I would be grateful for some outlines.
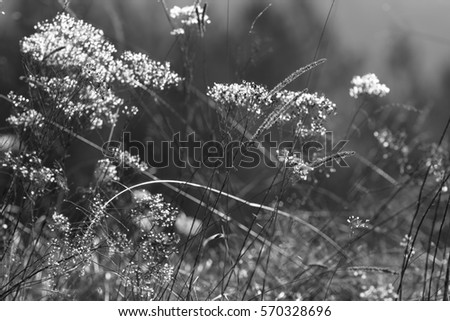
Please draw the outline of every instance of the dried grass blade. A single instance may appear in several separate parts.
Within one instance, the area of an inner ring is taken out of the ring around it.
[[[298,69],[281,82],[268,93],[267,97],[269,97],[273,95],[281,90],[300,76],[306,72],[313,69],[319,65],[325,62],[327,60],[324,58],[318,60]]]

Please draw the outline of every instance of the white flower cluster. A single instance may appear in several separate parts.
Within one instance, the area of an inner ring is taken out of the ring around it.
[[[370,285],[370,287],[363,287],[364,291],[360,293],[360,297],[363,299],[370,301],[393,301],[397,300],[398,296],[396,292],[395,291],[394,286],[390,283],[386,284],[384,284],[376,286]]]
[[[77,71],[85,78],[90,79],[95,82],[111,82],[114,78],[117,68],[113,55],[116,51],[114,45],[105,40],[103,32],[88,24],[81,20],[78,20],[65,13],[60,13],[51,21],[45,21],[37,24],[35,28],[37,32],[29,37],[25,37],[21,42],[21,51],[26,54],[29,54],[34,61],[57,68],[71,69],[76,72]]]
[[[200,6],[200,4],[198,4],[194,6],[194,5],[182,7],[175,6],[171,8],[169,13],[170,17],[176,21],[182,26],[171,31],[171,35],[181,35],[186,33],[184,27],[197,26],[201,25],[210,24],[211,22],[210,18],[206,15],[204,7]]]
[[[263,86],[250,82],[243,81],[242,83],[223,84],[215,83],[213,87],[208,88],[207,95],[219,104],[221,111],[227,114],[236,108],[247,111],[253,114],[257,117],[262,113],[261,105],[265,104],[264,100],[268,93],[267,89]]]
[[[54,215],[53,213],[52,218],[54,223],[50,225],[53,230],[57,230],[64,233],[69,233],[70,231],[71,225],[67,217],[67,216],[64,215],[60,213],[54,212]]]
[[[410,255],[408,254],[414,255],[416,251],[414,247],[412,245],[413,241],[413,237],[409,236],[411,235],[405,234],[400,243],[401,248],[402,247],[406,247],[406,256]]]
[[[317,93],[307,93],[284,90],[278,92],[271,96],[265,87],[256,84],[252,82],[243,81],[241,84],[216,84],[211,88],[208,89],[207,95],[217,102],[219,107],[223,114],[229,114],[235,109],[245,110],[253,114],[254,118],[262,118],[266,111],[273,110],[288,105],[285,110],[271,119],[271,123],[266,125],[268,128],[277,122],[283,124],[292,122],[296,124],[295,133],[303,137],[307,136],[322,135],[326,133],[325,122],[327,117],[335,112],[336,106],[333,102],[324,96]]]
[[[162,194],[152,194],[146,190],[139,190],[133,193],[134,199],[138,207],[136,209],[134,218],[133,218],[135,222],[143,223],[144,218],[148,219],[150,225],[157,225],[161,227],[169,227],[174,225],[179,210],[169,205],[171,204],[165,202]]]
[[[112,125],[117,121],[118,116],[116,112],[123,105],[124,100],[116,95],[113,90],[104,86],[94,86],[90,81],[80,85],[80,80],[75,79],[71,76],[66,76],[62,78],[56,77],[38,77],[30,76],[28,80],[32,83],[40,83],[40,89],[46,93],[46,98],[64,115],[64,119],[70,121],[74,121],[80,124],[88,123],[88,129],[102,128],[105,124]]]
[[[308,179],[308,175],[313,171],[313,168],[309,166],[305,163],[304,162],[300,162],[293,167],[293,178],[295,178],[295,180],[301,180],[305,181]]]
[[[22,112],[17,112],[16,115],[12,115],[7,118],[6,121],[13,126],[20,127],[25,131],[38,128],[43,127],[44,123],[44,118],[37,110],[29,109]]]
[[[113,148],[112,151],[113,156],[114,160],[118,161],[120,165],[129,167],[143,172],[149,169],[148,165],[144,162],[141,162],[139,156],[135,155],[131,155],[128,151],[124,151],[118,148]]]
[[[170,64],[153,61],[145,54],[126,52],[119,58],[115,59],[116,49],[113,44],[106,40],[102,31],[83,21],[76,19],[65,13],[60,13],[52,20],[37,24],[35,28],[37,32],[21,41],[21,50],[29,60],[32,66],[28,81],[30,88],[43,92],[44,106],[53,106],[61,110],[66,120],[91,129],[98,129],[106,125],[112,125],[117,121],[119,109],[125,109],[122,113],[130,116],[137,113],[137,108],[124,106],[124,100],[118,97],[112,88],[116,85],[123,84],[129,85],[135,88],[145,86],[153,89],[162,90],[181,81],[177,74],[170,70]]]
[[[134,116],[138,114],[139,110],[136,106],[130,106],[132,107],[124,106],[121,111],[122,113],[123,114],[127,116]]]
[[[352,231],[356,229],[366,229],[370,228],[370,221],[366,219],[365,220],[360,218],[359,216],[353,216],[353,215],[348,217],[347,222],[350,226],[350,228]]]
[[[406,138],[406,134],[403,130],[394,135],[394,133],[387,128],[382,128],[374,132],[374,137],[376,138],[383,148],[401,152],[407,154],[409,151],[408,145],[407,147],[405,143]]]
[[[123,83],[128,84],[136,88],[141,87],[142,85],[157,89],[162,90],[170,86],[178,84],[182,79],[175,73],[170,70],[170,63],[167,62],[163,64],[159,62],[152,60],[146,55],[142,53],[135,53],[127,51],[121,55],[122,66],[118,76],[118,80]]]
[[[20,95],[16,95],[14,92],[10,92],[8,95],[9,100],[11,101],[14,108],[17,111],[15,115],[12,115],[7,118],[6,121],[13,126],[20,127],[25,131],[32,128],[37,128],[43,126],[44,117],[38,111],[31,109],[27,109],[30,102],[28,99]]]
[[[335,113],[336,107],[335,103],[334,103],[323,95],[316,93],[303,93],[293,100],[294,107],[292,111],[285,114],[289,115],[289,119],[293,119],[297,121],[295,131],[296,135],[301,137],[314,136],[318,134],[320,135],[324,135],[326,131],[325,124],[327,117]],[[283,100],[287,100],[287,98],[296,94],[295,92],[283,91],[280,94],[284,96]]]
[[[94,172],[94,176],[97,182],[100,183],[107,183],[120,180],[118,176],[117,167],[111,160],[106,158],[107,159],[101,159],[97,161],[97,163],[96,168]]]
[[[379,80],[375,74],[371,73],[363,76],[354,76],[351,82],[353,86],[349,92],[350,96],[356,99],[360,96],[365,94],[365,95],[382,97],[388,94],[391,90],[384,84],[380,84]]]
[[[276,151],[277,155],[278,162],[284,166],[291,169],[292,174],[289,178],[293,181],[297,181],[300,180],[307,181],[309,174],[315,169],[303,161],[302,157],[297,156],[289,153],[286,149],[281,150],[283,151],[278,150]]]
[[[38,188],[37,193],[43,192],[45,188],[48,184],[54,183],[62,187],[62,181],[57,178],[65,175],[60,168],[49,168],[43,165],[41,159],[37,156],[36,152],[22,154],[15,156],[12,152],[7,151],[2,158],[2,167],[11,169],[20,177],[28,182],[32,182]]]
[[[26,97],[19,95],[18,95],[13,92],[9,92],[7,98],[11,101],[14,106],[14,107],[20,108],[24,108],[28,105],[30,101]]]

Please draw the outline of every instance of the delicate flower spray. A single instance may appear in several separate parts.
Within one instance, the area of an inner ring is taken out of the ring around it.
[[[211,23],[210,19],[206,12],[207,4],[202,5],[198,3],[194,5],[182,7],[175,6],[170,9],[169,15],[173,22],[174,29],[171,31],[171,35],[184,35],[189,32],[191,28],[197,28],[202,37],[206,27],[206,25]]]
[[[322,94],[316,93],[310,93],[305,90],[297,92],[283,89],[284,87],[301,75],[326,61],[322,59],[300,68],[276,86],[270,91],[263,86],[250,82],[244,81],[240,83],[226,84],[215,84],[208,89],[207,95],[216,102],[219,114],[222,118],[225,129],[228,133],[240,128],[250,135],[252,141],[258,140],[260,136],[275,125],[291,127],[291,141],[297,142],[324,136],[326,132],[325,122],[329,116],[335,113],[336,105]],[[292,175],[288,175],[292,182],[309,179],[311,174],[314,170],[334,158],[341,158],[352,155],[352,152],[343,152],[336,155],[327,155],[323,158],[317,157],[309,161],[304,160],[302,155],[296,156],[293,151],[283,150],[278,150],[276,156],[280,165],[286,166]]]
[[[198,51],[198,37],[203,38],[205,35],[207,25],[211,23],[211,21],[207,13],[207,3],[202,4],[201,1],[196,1],[194,5],[186,6],[183,7],[175,6],[170,9],[167,8],[164,1],[162,1],[172,29],[169,34],[178,38],[177,40],[183,61],[183,75],[184,81],[187,87],[191,86],[194,76],[196,52]]]
[[[383,97],[387,95],[391,91],[386,85],[381,83],[376,75],[372,73],[370,73],[363,76],[354,76],[351,82],[352,86],[349,91],[350,96],[356,99],[363,95]]]
[[[113,130],[120,116],[131,117],[138,113],[138,107],[125,105],[125,100],[118,95],[118,89],[131,88],[143,89],[152,93],[161,92],[179,84],[181,79],[170,67],[170,63],[161,63],[142,53],[125,52],[119,56],[114,45],[107,40],[102,31],[83,21],[61,12],[53,20],[38,23],[35,28],[36,32],[21,41],[20,46],[28,72],[24,78],[29,88],[27,97],[11,92],[7,98],[13,106],[13,113],[7,120],[21,141],[18,152],[11,151],[1,154],[3,170],[11,172],[13,179],[11,191],[1,200],[1,204],[17,204],[21,214],[15,218],[9,214],[6,228],[17,226],[24,217],[31,217],[30,221],[24,221],[24,228],[30,224],[35,229],[42,229],[42,240],[32,244],[26,239],[16,238],[14,249],[4,259],[10,262],[23,262],[26,255],[37,255],[47,268],[35,276],[35,272],[40,266],[30,266],[23,278],[31,282],[48,279],[53,281],[44,284],[62,294],[76,299],[77,292],[69,295],[70,289],[59,288],[77,274],[90,273],[99,277],[99,271],[106,273],[104,279],[116,287],[126,286],[131,290],[124,294],[127,298],[152,299],[161,285],[171,277],[172,268],[168,263],[169,256],[174,252],[177,238],[170,230],[179,212],[163,200],[162,196],[147,193],[145,197],[122,200],[123,209],[103,207],[105,200],[115,194],[125,173],[120,164],[138,172],[147,171],[148,167],[139,158],[119,149],[114,149],[110,158],[99,160],[90,185],[75,192],[80,200],[75,208],[68,206],[71,202],[65,200],[69,191],[64,170],[67,148],[73,137],[80,137],[87,132],[107,128]],[[68,218],[75,212],[83,213],[82,218],[74,221]],[[11,279],[10,286],[20,288],[20,280]],[[8,238],[0,240],[0,248],[6,249]],[[142,229],[142,221],[145,216],[146,229]],[[32,262],[37,258],[29,257],[27,262]]]

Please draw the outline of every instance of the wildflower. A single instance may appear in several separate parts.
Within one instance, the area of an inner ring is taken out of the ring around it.
[[[80,83],[80,79],[74,79],[73,76],[55,77],[31,76],[29,78],[30,83],[39,83],[40,90],[46,93],[47,99],[51,100],[53,106],[65,115],[64,120],[85,125],[90,129],[102,128],[106,124],[111,125],[116,122],[118,116],[116,112],[123,104],[124,100],[116,95],[113,90],[104,86],[95,86],[90,83]]]
[[[302,137],[320,135],[324,135],[326,131],[325,124],[327,117],[335,112],[336,106],[333,102],[321,94],[315,93],[308,93],[304,91],[298,92],[283,90],[276,91],[272,94],[263,86],[250,82],[243,81],[242,83],[224,84],[215,83],[214,86],[208,89],[207,95],[217,102],[221,116],[233,116],[240,115],[240,119],[248,114],[252,115],[251,120],[264,119],[253,135],[253,139],[257,139],[261,133],[270,128],[276,123],[282,124],[293,123],[295,127],[294,131],[296,135]]]
[[[152,194],[145,190],[141,190],[133,193],[137,207],[132,211],[133,221],[143,230],[148,231],[155,231],[159,228],[170,227],[174,225],[176,218],[178,214],[178,210],[174,208],[164,201],[162,194]]]
[[[285,148],[281,151],[277,150],[276,152],[279,163],[283,165],[290,170],[292,174],[291,179],[292,181],[307,180],[309,175],[314,169],[313,167],[303,161],[302,157],[300,157],[290,154]]]
[[[139,111],[138,107],[134,106],[128,107],[130,106],[124,106],[121,111],[122,113],[123,114],[130,117],[133,116],[137,115]]]
[[[308,179],[308,176],[313,169],[313,168],[303,162],[300,162],[294,166],[293,169],[293,173],[295,180],[304,180],[304,181]]]
[[[44,123],[43,122],[44,118],[40,113],[33,109],[29,109],[22,112],[17,113],[16,115],[12,115],[7,118],[6,121],[13,126],[18,127],[22,127],[25,131],[32,128],[42,127]]]
[[[297,119],[296,130],[295,128],[296,135],[300,135],[300,137],[319,135],[324,135],[326,131],[325,124],[326,119],[335,112],[336,106],[333,102],[324,96],[317,93],[304,93],[294,101],[294,108],[291,115],[291,119]],[[309,117],[309,126],[304,120]]]
[[[372,301],[393,301],[397,299],[398,297],[397,293],[395,291],[394,286],[390,283],[389,283],[385,285],[377,285],[376,287],[372,285],[364,291],[360,293],[360,297],[367,300]]]
[[[37,32],[29,37],[25,37],[21,42],[21,52],[28,55],[35,62],[60,69],[78,71],[82,77],[97,83],[113,81],[116,71],[116,67],[113,55],[116,51],[114,45],[107,41],[102,30],[97,29],[91,25],[81,20],[76,19],[65,13],[60,13],[51,21],[45,21],[36,25],[35,28]],[[92,66],[95,66],[95,72],[92,72]]]
[[[185,34],[185,29],[192,27],[199,27],[202,34],[206,25],[211,23],[210,17],[206,13],[206,4],[202,7],[199,3],[195,5],[181,7],[175,6],[171,8],[169,13],[170,17],[174,20],[175,24],[177,24],[181,27],[173,29],[170,35],[181,35]]]
[[[221,84],[215,83],[213,87],[208,88],[207,95],[218,103],[219,107],[222,112],[227,114],[234,111],[237,108],[241,110],[245,110],[257,117],[262,114],[261,106],[269,102],[264,100],[268,93],[267,89],[263,86],[250,82],[244,81],[239,84],[235,83],[231,84]]]
[[[53,107],[59,109],[58,113],[42,113],[46,115],[59,115],[52,121],[72,127],[76,125],[92,130],[115,124],[118,118],[118,112],[121,108],[123,114],[134,115],[138,112],[136,107],[123,107],[124,100],[116,95],[112,88],[119,83],[126,84],[136,88],[145,86],[154,89],[162,90],[181,81],[177,74],[171,71],[169,63],[161,63],[150,59],[147,55],[139,53],[124,52],[119,59],[115,58],[116,50],[113,44],[106,40],[102,31],[83,21],[61,12],[51,21],[45,21],[36,25],[36,33],[23,39],[21,43],[21,52],[27,56],[31,64],[39,67],[43,71],[38,74],[33,74],[34,68],[29,68],[31,74],[27,76],[29,87],[42,97],[44,108]],[[19,96],[10,96],[13,103],[17,108],[22,107],[28,103],[25,99]],[[20,122],[29,125],[24,119],[11,119],[16,125]]]
[[[94,172],[94,176],[97,182],[102,183],[107,183],[115,181],[119,181],[118,173],[117,172],[117,168],[112,162],[110,159],[102,159],[97,162],[97,166]]]
[[[398,147],[395,141],[395,137],[394,136],[390,130],[386,128],[384,128],[379,131],[374,131],[374,136],[382,146],[383,148],[387,148],[391,147],[393,149],[398,149]]]
[[[68,233],[69,232],[71,227],[68,218],[64,215],[60,213],[54,212],[52,216],[53,221],[52,228],[64,233]]]
[[[364,94],[371,96],[375,96],[382,97],[388,94],[391,90],[384,84],[380,84],[379,80],[375,74],[371,73],[363,76],[354,76],[351,82],[353,86],[349,92],[350,96],[356,99],[360,96]]]
[[[146,86],[155,89],[163,90],[170,86],[177,85],[182,79],[175,73],[170,70],[170,63],[167,62],[163,64],[159,62],[152,60],[146,55],[142,53],[134,53],[126,50],[121,56],[121,66],[118,75],[118,80],[129,85],[136,88]]]
[[[34,188],[30,194],[35,195],[42,194],[50,184],[55,184],[64,190],[63,182],[57,177],[63,176],[62,169],[60,168],[50,168],[43,165],[41,160],[35,152],[21,154],[16,156],[9,151],[4,154],[2,161],[2,166],[11,169],[21,178],[26,182],[33,184]]]
[[[399,245],[406,248],[406,255],[409,255],[409,252],[411,256],[415,254],[415,249],[412,245],[413,239],[411,236],[406,234],[402,239]]]
[[[172,35],[181,35],[185,34],[185,32],[183,28],[175,28],[177,29],[173,29],[170,33]]]
[[[18,95],[13,92],[9,92],[7,98],[11,101],[13,106],[19,109],[22,109],[27,107],[30,102],[30,100],[25,97]]]
[[[145,171],[149,168],[147,164],[143,162],[141,162],[139,156],[135,155],[131,155],[128,151],[123,151],[117,148],[113,148],[112,151],[112,158],[117,161],[118,161],[120,165],[124,166],[128,166],[130,168],[136,169],[140,171]]]
[[[353,216],[353,215],[348,217],[347,222],[350,226],[350,228],[352,231],[352,232],[356,229],[366,229],[370,228],[369,220],[365,219],[367,220],[362,219],[358,216]]]

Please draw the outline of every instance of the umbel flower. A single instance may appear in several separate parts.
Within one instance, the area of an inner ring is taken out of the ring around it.
[[[203,32],[206,24],[212,23],[208,15],[206,15],[206,5],[202,7],[199,3],[195,5],[181,7],[175,6],[170,9],[169,15],[173,20],[175,24],[179,28],[176,28],[171,31],[171,35],[181,35],[185,34],[185,29],[192,27],[198,27],[200,30],[200,32]]]
[[[292,128],[293,140],[300,140],[322,136],[326,133],[325,123],[329,115],[334,114],[336,106],[333,102],[321,94],[302,91],[298,92],[280,89],[269,91],[263,86],[250,82],[243,81],[242,83],[222,84],[215,83],[212,87],[208,89],[207,95],[216,102],[219,113],[227,124],[231,120],[238,122],[243,120],[249,123],[242,127],[259,122],[258,126],[252,133],[252,140],[257,140],[261,134],[276,124],[281,125],[290,125]],[[278,158],[284,160],[279,162],[287,166],[294,180],[307,180],[312,171],[324,163],[319,157],[314,163],[305,163],[301,157],[295,157],[286,151],[279,151]]]
[[[19,107],[17,114],[24,113],[24,116],[17,115],[15,120],[25,120],[30,113],[27,109],[36,109],[47,119],[49,114],[60,116],[56,119],[50,119],[62,125],[72,127],[77,126],[86,129],[99,129],[106,125],[113,125],[117,120],[120,111],[126,115],[133,115],[137,112],[136,107],[124,106],[124,100],[116,95],[114,89],[119,85],[126,85],[135,88],[144,88],[154,90],[163,90],[180,82],[181,78],[175,73],[171,71],[169,63],[161,63],[150,59],[146,54],[126,52],[116,59],[116,47],[105,38],[104,32],[83,21],[61,12],[52,20],[39,23],[35,26],[36,33],[23,39],[20,44],[21,52],[27,57],[30,74],[26,76],[30,87],[43,103],[42,106],[32,106],[25,101],[13,101],[14,106]],[[49,110],[50,105],[54,110]]]
[[[381,84],[379,80],[375,74],[371,73],[362,76],[354,76],[351,82],[353,86],[349,92],[350,96],[356,99],[360,96],[365,94],[365,95],[382,97],[388,94],[390,90],[385,84]]]
[[[37,154],[36,152],[26,153],[15,155],[10,151],[7,151],[2,159],[2,167],[11,169],[24,183],[32,183],[33,188],[30,187],[29,195],[32,197],[40,195],[53,185],[60,187],[62,189],[66,189],[65,182],[66,181],[59,179],[64,176],[62,169],[56,167],[50,168],[43,165],[42,160]]]
[[[255,135],[256,137],[263,131],[269,128],[275,124],[293,124],[295,135],[300,137],[324,135],[326,131],[325,124],[326,119],[335,112],[336,105],[326,97],[318,93],[298,92],[282,90],[270,95],[269,91],[263,86],[250,82],[243,81],[241,84],[214,84],[214,86],[208,89],[207,95],[217,103],[219,111],[222,115],[234,117],[243,113],[247,114],[255,120],[264,119],[262,124]]]
[[[112,81],[117,70],[117,65],[113,55],[116,51],[115,46],[106,40],[102,31],[83,21],[76,19],[66,13],[60,13],[51,21],[46,21],[39,23],[35,26],[36,33],[23,39],[20,45],[22,53],[27,54],[36,62],[52,67],[75,71],[83,77],[96,83]]]

